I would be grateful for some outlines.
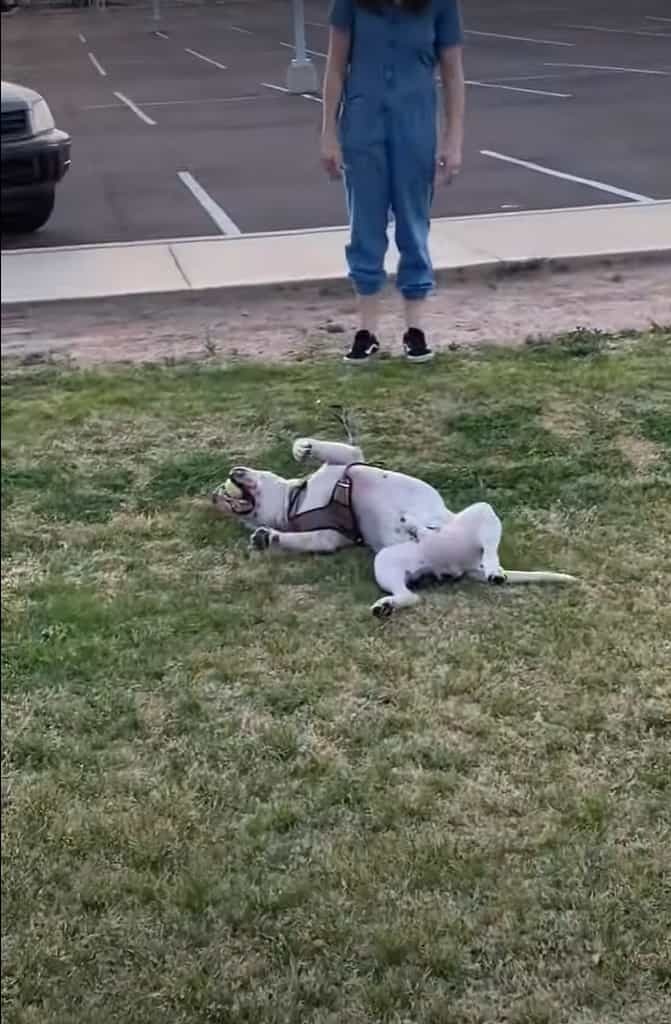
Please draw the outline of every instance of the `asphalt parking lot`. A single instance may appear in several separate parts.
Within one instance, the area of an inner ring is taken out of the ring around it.
[[[318,162],[319,100],[282,93],[291,52],[290,0],[222,0],[198,6],[164,2],[160,23],[153,21],[151,5],[24,11],[2,18],[2,77],[37,89],[48,100],[59,126],[73,135],[73,167],[57,192],[56,210],[46,227],[35,236],[3,236],[3,249],[315,228],[346,223],[342,187],[323,178]],[[464,0],[468,115],[464,173],[456,184],[436,195],[435,217],[671,197],[671,133],[668,129],[671,86],[671,10],[667,0],[643,0],[634,12],[631,0],[547,0]],[[308,45],[320,72],[327,43],[327,0],[306,0]]]

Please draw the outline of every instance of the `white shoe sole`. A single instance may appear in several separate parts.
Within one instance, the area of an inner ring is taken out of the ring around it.
[[[343,361],[346,365],[356,367],[361,367],[369,365],[374,362],[379,358],[379,350],[366,357],[361,359],[350,359],[347,355],[343,357]]]
[[[434,352],[430,352],[420,356],[412,356],[405,353],[405,358],[409,363],[416,364],[421,364],[429,362],[434,359]]]

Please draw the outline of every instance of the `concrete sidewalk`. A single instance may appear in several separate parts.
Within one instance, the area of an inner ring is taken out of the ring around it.
[[[348,235],[346,228],[226,237],[218,236],[204,238],[8,251],[2,253],[2,305],[60,300],[87,299],[138,294],[192,292],[200,290],[342,280],[346,277],[344,250]],[[566,261],[671,252],[671,199],[653,203],[628,203],[535,212],[521,212],[438,219],[432,223],[432,253],[436,270],[485,269],[507,264],[541,260]],[[393,243],[388,254],[387,267],[392,273],[398,256]]]

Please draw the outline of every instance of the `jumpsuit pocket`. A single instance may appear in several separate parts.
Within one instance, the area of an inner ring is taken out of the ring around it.
[[[379,104],[360,94],[346,97],[342,106],[338,124],[340,141],[343,148],[357,149],[366,148],[384,142],[384,127],[380,111],[378,110]]]
[[[357,111],[357,107],[360,107],[362,99],[360,96],[346,96],[343,100],[340,112],[338,124],[341,144],[345,144],[350,141],[357,133],[357,124],[361,122],[361,114]]]

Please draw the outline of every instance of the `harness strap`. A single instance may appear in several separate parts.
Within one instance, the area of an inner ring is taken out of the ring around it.
[[[297,488],[291,499],[288,514],[288,522],[292,532],[307,532],[317,530],[331,529],[341,533],[356,543],[362,543],[362,538],[352,505],[352,480],[348,472],[356,462],[346,467],[342,475],[335,485],[330,500],[327,505],[297,513],[294,511],[307,485],[307,481]]]

